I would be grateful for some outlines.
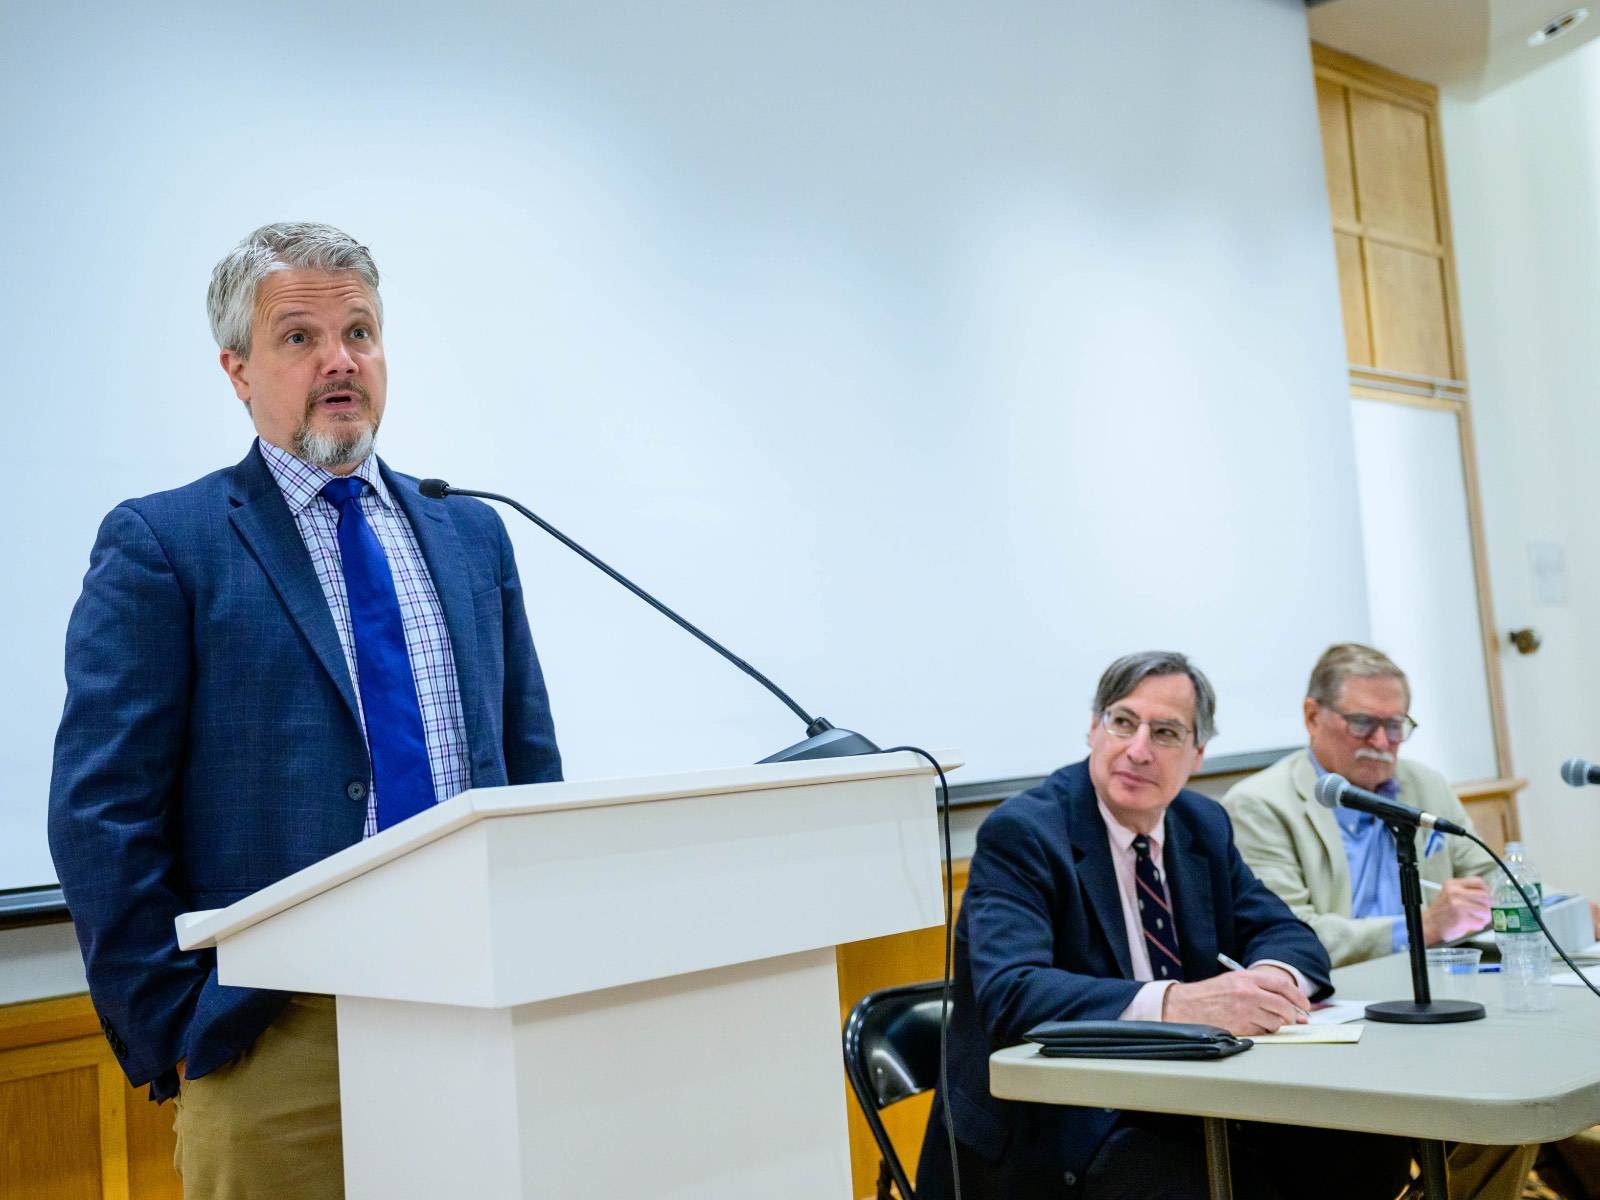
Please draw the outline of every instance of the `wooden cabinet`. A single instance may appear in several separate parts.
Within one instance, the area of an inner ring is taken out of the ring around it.
[[[146,1089],[131,1089],[106,1043],[87,996],[81,995],[0,1007],[0,1195],[2,1200],[181,1200],[181,1182],[173,1166],[172,1104],[156,1106],[146,1099]]]

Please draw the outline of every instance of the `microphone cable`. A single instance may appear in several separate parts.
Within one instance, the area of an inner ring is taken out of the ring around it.
[[[1551,934],[1542,916],[1542,904],[1536,903],[1521,883],[1496,852],[1474,833],[1464,832],[1465,836],[1489,854],[1513,885],[1535,919],[1542,933],[1573,973],[1591,992],[1600,998],[1600,990],[1574,962]]]
[[[814,718],[768,677],[512,497],[495,492],[455,487],[441,479],[431,478],[420,480],[417,488],[424,498],[442,500],[454,494],[506,504],[755,680],[805,722],[810,737],[835,728],[823,718]],[[952,985],[953,953],[953,880],[948,783],[941,765],[930,752],[915,746],[900,746],[877,752],[907,751],[918,755],[931,764],[939,779],[945,929],[939,1052],[938,1085],[949,1144],[955,1200],[961,1200],[961,1185],[948,1086],[947,1038]]]
[[[951,1165],[954,1200],[961,1200],[961,1180],[956,1140],[949,1096],[947,1040],[952,994],[954,918],[952,848],[948,783],[941,765],[933,755],[921,747],[902,745],[885,749],[883,753],[906,751],[920,756],[931,765],[937,774],[939,786],[941,829],[941,857],[944,891],[944,960],[942,982],[938,1073],[938,1088]]]

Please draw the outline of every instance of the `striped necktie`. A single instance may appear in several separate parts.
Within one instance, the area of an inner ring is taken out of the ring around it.
[[[1149,837],[1141,834],[1135,837],[1132,844],[1136,853],[1135,876],[1138,905],[1145,940],[1155,980],[1183,981],[1184,976],[1170,896],[1152,859]]]
[[[339,511],[337,537],[348,596],[360,694],[373,773],[373,786],[379,831],[436,803],[424,726],[399,603],[387,556],[361,510],[360,497],[368,483],[352,476],[330,480],[321,491]]]

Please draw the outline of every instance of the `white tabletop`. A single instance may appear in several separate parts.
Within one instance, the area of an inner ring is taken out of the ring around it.
[[[1222,1117],[1504,1145],[1554,1141],[1600,1122],[1600,999],[1583,988],[1553,987],[1555,1011],[1507,1014],[1501,1002],[1501,976],[1484,973],[1467,980],[1467,997],[1486,1004],[1486,1019],[1449,1025],[1408,1025],[1367,1022],[1360,1043],[1336,1045],[1262,1045],[1224,1060],[1185,1062],[1043,1058],[1032,1045],[1009,1047],[991,1056],[991,1091],[1005,1099]],[[1409,966],[1403,954],[1333,972],[1338,997],[1369,1001],[1411,998]]]

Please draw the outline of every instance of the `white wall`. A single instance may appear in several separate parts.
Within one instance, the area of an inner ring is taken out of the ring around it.
[[[99,515],[124,497],[175,485],[241,457],[249,429],[216,364],[201,310],[210,265],[263,220],[312,217],[346,226],[375,248],[384,273],[391,389],[381,451],[400,468],[515,493],[725,639],[817,711],[877,738],[963,748],[967,781],[1043,772],[1080,754],[1094,676],[1114,654],[1159,644],[1192,651],[1221,693],[1219,753],[1296,743],[1304,672],[1326,642],[1368,632],[1350,428],[1304,10],[1299,0],[1011,0],[999,5],[721,0],[495,5],[284,3],[246,23],[213,5],[41,5],[11,13],[0,48],[0,100],[6,112],[6,288],[11,494],[26,512],[0,529],[4,642],[0,736],[0,886],[48,880],[41,825],[50,740],[61,701],[61,636]],[[512,519],[570,775],[588,777],[751,761],[801,735],[788,713],[656,615]]]
[[[1600,895],[1600,789],[1570,790],[1557,778],[1560,761],[1575,753],[1600,760],[1600,402],[1600,43],[1590,43],[1482,101],[1445,101],[1442,120],[1496,616],[1502,631],[1532,624],[1544,634],[1544,648],[1527,658],[1506,647],[1502,655],[1515,769],[1531,782],[1520,803],[1524,833],[1548,880]],[[1558,607],[1537,602],[1528,547],[1534,541],[1560,544],[1567,566],[1567,601]]]

